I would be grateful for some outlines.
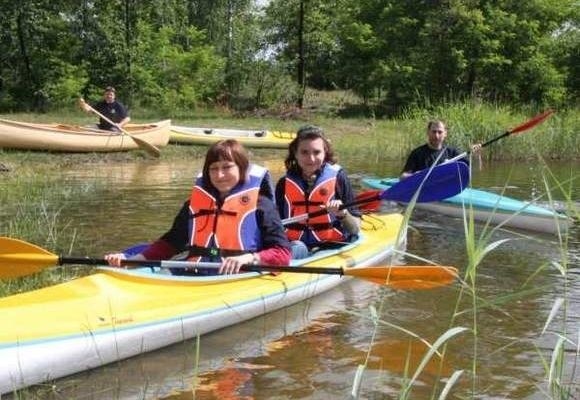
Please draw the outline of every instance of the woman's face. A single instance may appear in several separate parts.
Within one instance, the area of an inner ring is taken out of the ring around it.
[[[209,174],[212,185],[216,188],[222,197],[228,195],[231,191],[238,183],[240,180],[240,170],[237,164],[232,161],[217,161],[210,164],[209,169]]]
[[[303,140],[299,142],[296,153],[296,160],[305,178],[309,178],[321,168],[324,162],[326,155],[323,139],[319,138],[310,140],[310,139]]]

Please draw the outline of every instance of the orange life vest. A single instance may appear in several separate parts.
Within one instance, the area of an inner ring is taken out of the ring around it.
[[[283,213],[282,218],[289,218],[298,215],[310,213],[320,210],[328,201],[335,198],[336,190],[336,177],[341,168],[337,165],[326,164],[323,168],[321,173],[316,179],[310,192],[306,193],[306,184],[302,178],[291,174],[285,175]],[[321,242],[336,241],[345,241],[345,235],[336,225],[336,218],[328,213],[326,214],[288,225],[285,229],[289,240],[302,240],[307,246],[312,246]]]
[[[267,171],[264,167],[252,165],[247,180],[244,184],[236,187],[224,200],[220,207],[216,198],[202,187],[202,181],[199,177],[190,195],[190,212],[192,217],[189,231],[190,255],[189,259],[193,261],[209,260],[242,253],[259,250],[262,244],[261,233],[257,224],[256,213],[260,188]]]

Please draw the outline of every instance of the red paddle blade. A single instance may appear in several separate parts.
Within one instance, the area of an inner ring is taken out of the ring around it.
[[[514,128],[509,131],[510,134],[514,134],[522,132],[527,130],[539,124],[545,120],[556,111],[550,109],[537,115],[531,119],[520,125]]]
[[[368,191],[362,192],[355,197],[355,201],[358,205],[359,210],[362,212],[374,212],[380,209],[381,203],[380,195],[384,190],[366,190]]]

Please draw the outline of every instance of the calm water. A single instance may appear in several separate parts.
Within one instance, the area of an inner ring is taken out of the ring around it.
[[[332,291],[289,308],[202,337],[199,364],[195,359],[195,340],[54,382],[58,391],[45,397],[100,399],[308,399],[349,398],[357,366],[367,361],[367,368],[361,386],[360,399],[396,399],[402,381],[416,370],[426,350],[424,345],[386,324],[375,325],[370,317],[371,306],[381,310],[380,319],[414,332],[432,343],[448,329],[457,303],[459,285],[428,291],[396,291],[353,279]],[[566,330],[568,337],[577,344],[580,325],[580,237],[577,225],[571,232],[566,255],[574,269],[567,285],[550,263],[562,259],[556,237],[522,231],[496,233],[491,240],[511,239],[485,258],[478,269],[477,290],[481,308],[477,314],[477,343],[468,331],[453,339],[443,363],[428,363],[411,395],[415,399],[429,398],[439,376],[448,377],[458,370],[465,370],[453,394],[482,399],[544,399],[547,379],[539,353],[548,361],[559,332]],[[96,193],[81,200],[70,199],[62,207],[60,220],[71,223],[79,238],[74,248],[82,253],[96,256],[157,237],[169,227],[176,213],[189,194],[193,177],[199,167],[199,159],[180,162],[140,162],[111,165],[87,166],[64,172],[71,187],[77,185]],[[466,256],[462,220],[416,212],[411,219],[407,252],[465,270]],[[474,186],[500,191],[505,187],[507,195],[527,200],[537,197],[543,190],[539,164],[486,164],[482,171],[475,170]],[[365,176],[392,176],[398,173],[399,164],[378,164],[365,160],[343,160],[355,183]],[[556,298],[564,296],[568,299],[566,321],[561,310],[545,333],[540,334]],[[553,173],[562,180],[577,177],[580,164],[551,165]],[[566,351],[564,383],[570,384],[572,368],[578,360],[571,344]],[[465,312],[457,317],[453,326],[473,327],[473,313]],[[265,160],[275,177],[282,175],[282,162]],[[477,382],[474,389],[470,377],[475,357],[477,361]],[[471,298],[466,296],[457,311],[470,310]],[[580,186],[577,180],[572,188],[577,208]],[[422,264],[406,255],[400,261],[408,264]],[[542,265],[547,269],[532,277]],[[580,398],[580,389],[575,386],[575,396]],[[525,290],[519,297],[508,298]]]

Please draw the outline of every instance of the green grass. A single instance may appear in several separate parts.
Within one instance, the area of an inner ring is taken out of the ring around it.
[[[65,185],[66,176],[55,173],[53,169],[60,169],[59,163],[34,163],[35,167],[41,166],[36,172],[32,170],[31,164],[26,163],[27,156],[19,166],[16,172],[5,173],[0,178],[0,236],[18,238],[38,245],[45,248],[56,249],[62,254],[69,254],[76,246],[77,231],[72,221],[62,220],[61,215],[62,207],[69,201],[80,201],[96,194],[102,189],[97,186],[89,185]],[[23,292],[58,283],[89,272],[87,268],[69,268],[65,269],[49,269],[33,276],[12,280],[0,280],[0,296],[5,296],[16,293]],[[50,174],[43,174],[43,168],[52,169]],[[45,154],[41,153],[35,154],[43,159]]]
[[[349,92],[322,92],[308,91],[305,109],[276,113],[258,112],[241,114],[225,109],[200,109],[187,114],[163,115],[151,110],[133,110],[132,117],[134,122],[147,122],[169,118],[176,124],[192,126],[278,130],[294,132],[305,123],[322,126],[339,154],[350,159],[359,157],[371,160],[403,160],[411,149],[425,142],[426,124],[431,119],[441,119],[447,122],[449,129],[448,144],[464,149],[474,143],[488,140],[524,122],[543,110],[521,109],[515,110],[510,107],[471,101],[467,101],[421,109],[409,109],[398,119],[381,119],[370,117],[338,118],[335,111],[356,102],[356,97]],[[533,159],[538,151],[547,159],[578,159],[580,152],[580,136],[576,133],[580,122],[580,109],[561,110],[543,123],[525,132],[502,140],[501,145],[495,144],[486,148],[483,153],[483,159],[505,160]],[[34,122],[60,122],[84,124],[94,123],[96,118],[73,108],[49,114],[2,114],[0,118]],[[162,157],[170,157],[175,154],[170,146],[162,150]],[[5,158],[0,152],[0,160]]]

